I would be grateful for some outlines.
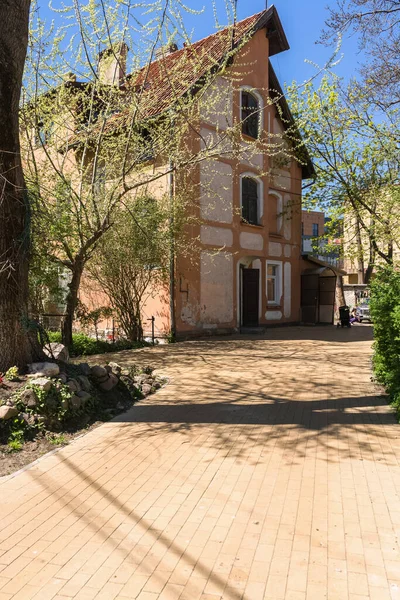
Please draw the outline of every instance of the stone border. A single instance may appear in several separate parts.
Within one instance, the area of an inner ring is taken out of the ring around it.
[[[32,468],[44,459],[53,455],[61,451],[66,447],[71,445],[80,439],[92,433],[96,430],[111,423],[121,416],[121,414],[125,414],[134,408],[135,404],[127,410],[114,417],[109,421],[104,422],[100,425],[92,430],[81,434],[74,438],[67,444],[49,451],[44,454],[30,463],[29,463],[20,469],[14,472],[4,476],[0,477],[0,486],[7,481],[15,477]],[[159,391],[170,384],[173,380],[173,378],[164,377],[165,383],[162,387],[151,394],[151,396],[155,396]]]

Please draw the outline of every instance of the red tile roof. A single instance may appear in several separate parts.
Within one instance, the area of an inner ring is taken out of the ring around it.
[[[135,75],[130,75],[127,87],[132,86],[136,93],[138,111],[134,121],[139,122],[156,116],[168,109],[188,92],[200,89],[202,78],[211,72],[213,68],[219,67],[231,50],[250,37],[258,30],[265,27],[270,44],[270,56],[289,48],[280,20],[275,7],[271,7],[239,22],[234,27],[230,26],[186,47],[166,55],[144,67]],[[271,91],[275,90],[278,101],[288,122],[294,125],[293,118],[271,64],[269,66]],[[129,112],[122,111],[108,120],[106,130],[112,132],[124,127],[132,116]],[[304,150],[307,164],[303,168],[303,178],[314,177],[313,165],[306,150]],[[79,142],[79,135],[69,141],[69,145]]]
[[[260,23],[271,9],[249,17],[233,26],[228,27],[201,40],[152,62],[141,70],[136,78],[131,78],[141,97],[139,107],[142,118],[147,118],[161,113],[170,107],[172,103],[194,87],[199,80],[222,62],[227,56],[233,47],[237,45],[255,30]]]

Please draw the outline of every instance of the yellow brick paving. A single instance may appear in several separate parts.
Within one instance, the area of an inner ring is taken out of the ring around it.
[[[0,600],[64,600],[71,597],[81,600],[312,600],[400,600],[400,429],[389,407],[370,381],[371,327],[358,326],[346,331],[332,328],[291,328],[269,331],[265,337],[198,341],[120,354],[116,360],[122,364],[150,362],[171,379],[169,385],[116,420],[93,431],[13,477],[0,481]]]

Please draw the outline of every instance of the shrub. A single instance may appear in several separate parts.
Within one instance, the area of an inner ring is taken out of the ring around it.
[[[61,332],[57,331],[48,331],[46,332],[49,342],[61,343],[62,341],[62,339]]]
[[[390,267],[386,267],[379,270],[371,285],[371,299],[370,310],[374,325],[374,354],[373,361],[376,380],[385,387],[396,407],[400,410],[400,272]]]
[[[114,343],[103,340],[97,340],[88,336],[83,333],[74,333],[72,348],[69,350],[72,357],[100,354],[138,348],[148,345],[143,342],[133,342],[126,340],[120,340]],[[50,342],[61,342],[62,340],[60,332],[47,331],[47,335]]]
[[[19,377],[19,374],[18,367],[14,366],[12,367],[11,367],[5,372],[4,377],[6,379],[9,381],[18,381]]]

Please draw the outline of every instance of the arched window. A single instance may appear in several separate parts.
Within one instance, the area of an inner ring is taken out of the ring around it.
[[[241,110],[242,132],[244,134],[255,139],[259,138],[260,128],[260,105],[256,96],[247,90],[242,90],[241,95]]]
[[[259,224],[259,185],[257,180],[247,176],[241,178],[242,218],[250,224]]]

